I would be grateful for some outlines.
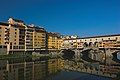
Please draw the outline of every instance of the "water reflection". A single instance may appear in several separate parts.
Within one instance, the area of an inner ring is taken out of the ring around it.
[[[47,77],[51,75],[55,74],[59,71],[60,71],[62,67],[60,59],[50,59],[48,60],[33,60],[35,61],[27,60],[29,61],[25,60],[0,60],[0,80],[46,80],[46,76]]]
[[[4,60],[0,60],[0,80],[89,80],[87,79],[92,80],[111,80],[111,78],[107,78],[93,75],[84,73],[77,72],[77,73],[73,71],[66,70],[68,66],[71,70],[72,68],[78,70],[76,69],[81,70],[81,72],[87,71],[88,72],[95,72],[98,70],[91,69],[94,67],[88,68],[87,67],[91,64],[86,64],[82,62],[80,62],[80,61],[76,63],[77,62],[65,60],[62,60],[58,58],[56,59],[20,59]],[[95,67],[96,67],[99,65],[97,64],[92,65]]]

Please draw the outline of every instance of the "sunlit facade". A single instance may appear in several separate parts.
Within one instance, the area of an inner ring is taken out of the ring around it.
[[[48,45],[48,50],[58,50],[59,48],[59,46],[60,42],[59,44],[60,37],[58,33],[54,33],[50,32],[51,33],[47,33],[47,37],[48,43],[47,41]]]
[[[10,18],[9,19],[7,23],[0,22],[0,51],[1,49],[0,54],[7,54],[5,53],[10,54],[8,53],[12,54],[20,52],[23,53],[34,52],[36,50],[45,50],[47,49],[46,30],[43,28],[33,25],[27,25],[21,20]]]
[[[7,44],[9,44],[9,28],[8,30],[9,24],[8,23],[4,23],[0,22],[0,54],[6,54],[7,52]]]
[[[34,42],[33,40],[34,44],[33,42],[34,49],[37,49],[40,50],[38,49],[42,50],[46,50],[47,45],[46,47],[47,43],[46,45],[46,30],[44,28],[36,27],[34,29],[34,37],[33,35]]]
[[[12,54],[20,52],[27,54],[25,53],[39,52],[43,50],[46,51],[60,51],[61,49],[72,48],[79,49],[83,49],[85,47],[91,47],[108,48],[120,48],[120,34],[112,35],[97,36],[89,37],[78,38],[78,36],[73,36],[61,37],[60,34],[52,32],[48,32],[42,27],[33,25],[27,25],[21,20],[10,18],[9,19],[7,23],[1,22],[0,23],[0,54]]]
[[[82,38],[70,39],[64,39],[63,44],[65,49],[66,48],[75,48],[80,49],[86,47],[92,47],[107,48],[120,48],[120,34],[115,34],[117,35],[109,35],[101,36],[87,37]]]

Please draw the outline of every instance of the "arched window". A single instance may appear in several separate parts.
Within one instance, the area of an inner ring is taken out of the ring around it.
[[[91,43],[90,41],[89,46],[92,47],[93,45],[92,41]]]
[[[84,47],[88,47],[88,43],[86,41],[83,45]]]
[[[94,45],[96,47],[98,47],[98,42],[95,42]]]

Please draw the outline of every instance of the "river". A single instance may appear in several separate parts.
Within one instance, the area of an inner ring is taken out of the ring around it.
[[[39,59],[35,60],[31,59],[14,59],[10,60],[0,60],[0,80],[89,80],[87,79],[92,80],[111,80],[111,78],[104,77],[92,75],[84,73],[77,72],[71,71],[66,71],[62,70],[63,68],[63,61],[62,63],[61,59],[41,59],[43,60]]]

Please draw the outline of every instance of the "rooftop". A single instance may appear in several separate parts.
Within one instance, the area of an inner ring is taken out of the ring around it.
[[[25,23],[24,22],[24,21],[18,19],[12,18],[10,18],[17,22]]]
[[[107,37],[116,36],[120,36],[120,34],[113,34],[111,35],[105,35],[97,36],[85,37],[78,38],[72,39],[64,39],[66,40],[70,40],[81,39],[94,38]]]

